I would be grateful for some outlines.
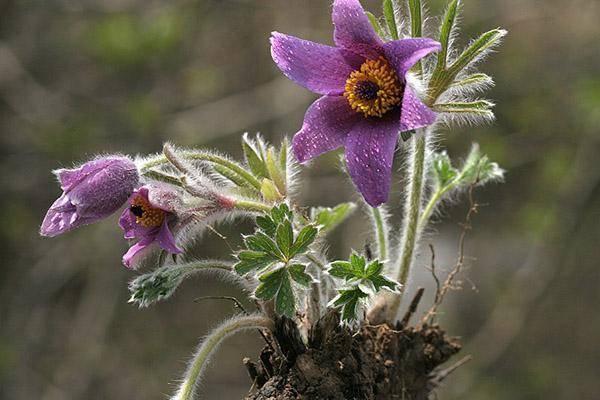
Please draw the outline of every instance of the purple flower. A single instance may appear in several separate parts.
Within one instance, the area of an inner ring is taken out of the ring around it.
[[[42,223],[40,230],[41,235],[53,237],[84,225],[92,223],[107,217],[117,211],[126,201],[138,184],[139,177],[136,166],[128,157],[113,155],[92,160],[75,169],[61,169],[54,172],[59,180],[63,193],[52,205],[48,211]]]
[[[123,264],[129,268],[135,268],[139,260],[150,251],[155,243],[168,252],[176,255],[183,252],[177,245],[168,224],[173,223],[176,218],[174,212],[180,200],[178,194],[171,190],[157,186],[144,186],[134,191],[129,200],[129,207],[123,211],[118,224],[124,230],[124,239],[138,239],[137,243],[132,246],[123,257]]]
[[[327,46],[274,32],[271,39],[273,59],[282,72],[291,80],[322,96],[310,106],[306,113],[302,128],[293,138],[293,148],[296,158],[301,162],[305,162],[321,154],[344,146],[347,166],[352,180],[367,202],[373,206],[378,206],[387,200],[390,187],[393,157],[399,133],[431,125],[436,120],[436,114],[421,102],[413,90],[407,85],[406,74],[413,65],[431,52],[439,51],[441,47],[438,42],[425,38],[411,38],[384,43],[375,32],[358,0],[335,0],[333,6],[334,40],[336,47]]]

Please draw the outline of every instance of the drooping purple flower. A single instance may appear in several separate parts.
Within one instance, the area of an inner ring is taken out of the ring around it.
[[[129,207],[124,210],[118,223],[124,232],[124,239],[138,240],[126,253],[123,257],[123,264],[129,268],[135,268],[140,260],[151,250],[154,244],[158,244],[161,248],[172,254],[181,254],[183,250],[179,248],[169,227],[176,219],[174,212],[179,203],[180,199],[176,192],[159,186],[144,186],[135,190],[129,199]]]
[[[321,154],[344,146],[348,171],[356,187],[362,194],[368,204],[377,206],[387,201],[391,180],[393,155],[397,144],[399,133],[427,126],[435,122],[436,114],[423,103],[407,83],[406,74],[419,60],[432,52],[439,51],[441,47],[439,43],[427,38],[416,38],[397,40],[385,43],[376,34],[358,0],[335,0],[333,6],[334,40],[336,47],[324,45],[275,32],[271,36],[272,56],[276,64],[289,79],[322,96],[311,105],[306,113],[302,128],[293,138],[293,148],[296,158],[301,162],[305,162]]]
[[[59,169],[54,172],[64,193],[52,204],[43,221],[40,230],[41,235],[52,237],[84,225],[92,223],[107,217],[117,211],[126,201],[138,184],[139,178],[137,168],[133,161],[126,157],[117,155],[112,155],[92,160],[77,168],[71,169]]]

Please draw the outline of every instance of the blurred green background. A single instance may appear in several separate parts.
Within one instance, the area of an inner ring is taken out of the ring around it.
[[[330,1],[315,0],[0,0],[0,222],[0,397],[6,399],[166,399],[197,342],[214,324],[235,312],[230,304],[216,301],[193,302],[198,295],[239,294],[236,289],[211,279],[197,279],[185,284],[172,300],[141,311],[128,303],[127,283],[134,275],[119,263],[126,246],[115,218],[54,239],[41,239],[36,232],[47,208],[60,193],[49,170],[68,166],[99,153],[120,152],[132,154],[160,151],[162,141],[214,147],[240,157],[239,143],[242,132],[260,132],[275,142],[299,129],[305,109],[315,97],[282,77],[271,61],[268,43],[269,31],[276,30],[331,44]],[[500,25],[510,31],[504,46],[481,68],[498,82],[490,95],[497,103],[497,122],[491,126],[442,130],[442,143],[454,158],[464,156],[473,140],[507,171],[506,183],[476,192],[482,206],[466,245],[469,262],[461,291],[453,292],[443,307],[442,321],[451,335],[460,336],[474,360],[454,374],[440,391],[440,399],[598,399],[600,388],[600,319],[598,315],[600,275],[600,74],[600,3],[596,0],[465,0],[461,45],[477,33]],[[202,391],[207,399],[241,399],[251,385],[240,362],[243,356],[255,357],[262,342],[251,332],[230,339],[214,361]],[[353,197],[352,187],[339,173],[334,155],[325,157],[304,172],[303,203],[332,205]],[[451,267],[466,208],[464,204],[445,208],[445,222],[437,224],[424,244],[415,283],[432,288],[426,242],[435,244],[438,268]],[[338,231],[330,252],[341,257],[367,240],[365,219],[357,218]],[[227,240],[208,233],[196,249],[200,256],[215,257],[240,243],[235,232],[250,228],[246,225],[218,228]],[[429,1],[434,17],[445,6],[442,0]],[[401,183],[397,179],[392,205],[398,210]],[[364,1],[365,6],[378,13],[378,1]]]

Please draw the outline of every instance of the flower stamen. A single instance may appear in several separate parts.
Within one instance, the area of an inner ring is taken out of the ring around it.
[[[381,117],[389,111],[401,103],[404,86],[398,78],[396,72],[389,64],[385,58],[380,57],[376,60],[368,60],[363,63],[359,70],[352,72],[346,82],[344,96],[348,101],[352,109],[365,115],[365,117]]]
[[[160,226],[163,222],[166,214],[163,210],[156,208],[152,207],[148,200],[146,200],[143,196],[135,196],[131,202],[130,209],[131,213],[136,217],[136,223],[144,227],[156,227]]]

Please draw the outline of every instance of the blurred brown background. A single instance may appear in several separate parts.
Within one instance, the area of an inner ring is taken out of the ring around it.
[[[144,153],[158,151],[166,139],[182,145],[212,146],[240,157],[239,142],[242,131],[261,132],[275,142],[299,129],[305,109],[314,96],[280,76],[269,57],[269,31],[276,30],[331,44],[330,1],[317,0],[0,0],[0,161],[2,194],[0,198],[0,397],[4,399],[165,399],[200,337],[235,309],[218,300],[195,303],[193,299],[202,295],[239,294],[236,289],[208,278],[190,281],[169,301],[141,311],[128,303],[127,281],[135,275],[121,266],[120,259],[126,248],[115,218],[54,239],[41,239],[36,232],[45,211],[60,191],[49,171],[106,152]],[[600,392],[600,320],[597,309],[600,302],[600,167],[600,50],[600,2],[593,0],[465,0],[462,45],[478,32],[501,25],[510,31],[505,45],[481,68],[498,82],[490,96],[497,101],[497,122],[490,126],[443,131],[443,143],[454,157],[464,156],[473,140],[508,172],[505,183],[476,192],[482,207],[466,245],[470,260],[463,291],[453,292],[441,318],[451,334],[461,336],[474,361],[457,372],[440,392],[440,399],[597,399]],[[240,399],[251,385],[240,362],[243,356],[255,356],[262,342],[251,333],[230,338],[214,362],[201,391],[206,399]],[[332,205],[353,197],[350,184],[340,177],[333,156],[327,156],[304,173],[303,203]],[[439,268],[451,266],[465,209],[463,205],[446,208],[444,222],[435,226],[438,235],[427,241],[435,243]],[[338,232],[330,253],[344,257],[351,247],[361,248],[367,238],[365,221],[357,218]],[[199,256],[221,256],[229,247],[217,236],[209,233],[197,248]],[[431,289],[433,282],[425,269],[430,255],[424,245],[417,281]],[[235,249],[237,228],[219,228]],[[432,15],[439,15],[443,0],[431,0]],[[364,5],[379,14],[378,1],[364,1]]]

